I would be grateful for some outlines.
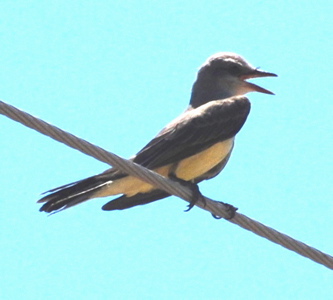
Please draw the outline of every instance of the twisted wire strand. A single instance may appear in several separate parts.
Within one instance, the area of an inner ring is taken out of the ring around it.
[[[14,107],[0,100],[0,113],[22,124],[84,153],[121,170],[122,171],[136,177],[185,200],[189,202],[192,200],[192,193],[190,189],[141,166],[118,156],[60,129],[52,125]],[[333,257],[271,228],[244,215],[239,213],[235,213],[234,217],[228,221],[282,246],[329,268],[333,270]],[[229,207],[220,202],[215,201],[205,197],[205,202],[198,201],[197,206],[212,213],[214,215],[226,218],[230,217]]]

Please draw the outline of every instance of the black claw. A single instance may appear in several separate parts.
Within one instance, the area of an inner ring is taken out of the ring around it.
[[[188,212],[192,209],[193,205],[192,207],[189,203],[189,205],[187,205],[187,209],[184,210],[184,212]]]
[[[187,209],[184,210],[184,212],[188,212],[194,207],[196,202],[198,201],[196,200],[193,201],[193,200],[187,205]]]
[[[186,212],[190,211],[195,205],[199,200],[203,202],[205,207],[206,203],[206,201],[204,196],[201,193],[199,189],[198,185],[191,183],[191,185],[190,187],[192,191],[192,199],[190,203],[189,203],[187,207],[189,207],[184,211]]]
[[[223,219],[230,220],[235,216],[236,212],[239,209],[235,207],[234,206],[227,203],[221,202],[219,202],[225,206],[226,212],[228,215]],[[222,217],[214,215],[213,213],[212,216],[216,219],[221,219]]]
[[[171,179],[191,189],[192,193],[192,199],[190,203],[188,205],[186,210],[183,211],[187,212],[190,211],[195,205],[200,199],[206,206],[206,204],[205,197],[202,195],[197,184],[193,183],[189,181],[186,181],[177,177],[175,174],[170,174],[169,177]]]
[[[214,215],[215,214],[212,214],[213,218],[218,219],[216,220],[222,219],[222,217]]]

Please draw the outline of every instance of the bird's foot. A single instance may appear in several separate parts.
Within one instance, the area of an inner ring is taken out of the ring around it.
[[[199,189],[198,185],[190,182],[187,182],[191,185],[188,185],[192,192],[192,199],[190,203],[189,203],[187,207],[189,207],[184,211],[186,212],[190,211],[195,205],[198,201],[199,201],[203,202],[204,206],[206,205],[206,201],[204,196],[201,193]]]
[[[228,214],[224,219],[228,220],[232,219],[235,215],[237,210],[239,209],[235,207],[234,206],[227,203],[222,202],[220,201],[219,203],[223,204],[225,208],[227,214]],[[221,219],[222,217],[212,214],[212,216],[216,219]]]
[[[188,187],[191,190],[192,194],[192,199],[188,205],[188,208],[184,211],[186,212],[190,211],[195,205],[198,201],[201,201],[206,205],[205,197],[202,195],[197,184],[193,183],[189,181],[186,181],[177,177],[176,175],[170,173],[169,178],[179,183],[184,186]]]

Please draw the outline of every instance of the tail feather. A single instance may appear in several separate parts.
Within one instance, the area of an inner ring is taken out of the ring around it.
[[[81,180],[52,189],[42,194],[47,194],[36,202],[39,203],[44,203],[40,209],[41,213],[43,211],[49,213],[55,213],[84,202],[95,197],[96,195],[104,186],[112,181],[125,176],[127,176],[121,173],[109,172],[108,174],[104,173]],[[150,203],[169,196],[169,194],[161,190],[153,190],[150,192],[137,194],[131,197],[124,195],[105,204],[102,209],[107,211],[127,209],[131,207]]]
[[[40,211],[44,211],[49,213],[52,212],[63,210],[93,198],[93,195],[105,185],[109,181],[101,180],[98,176],[94,176],[86,179],[68,184],[48,191],[44,193],[51,193],[38,200],[37,203],[45,203],[40,209]]]

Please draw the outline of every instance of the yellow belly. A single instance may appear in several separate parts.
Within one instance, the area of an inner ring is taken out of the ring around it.
[[[181,161],[178,165],[175,172],[176,176],[187,181],[194,179],[204,174],[210,170],[222,161],[228,154],[231,150],[233,146],[233,139],[229,139],[225,141],[220,142],[201,152],[188,158]]]
[[[233,138],[225,141],[220,142],[201,152],[185,159],[175,164],[177,165],[171,164],[153,170],[164,177],[168,177],[171,169],[178,178],[189,181],[198,177],[206,173],[222,161],[226,157],[233,147]],[[155,187],[133,176],[127,176],[109,183],[93,197],[104,197],[112,195],[123,194],[130,197],[140,193],[150,192]]]

